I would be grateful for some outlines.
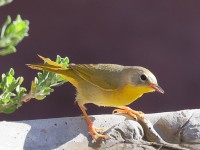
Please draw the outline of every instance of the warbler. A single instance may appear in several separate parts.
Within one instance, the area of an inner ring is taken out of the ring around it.
[[[140,97],[145,93],[157,91],[164,94],[164,90],[158,85],[156,77],[147,69],[143,67],[137,66],[125,66],[113,64],[70,64],[67,68],[47,58],[37,55],[47,63],[43,64],[27,64],[30,68],[39,70],[43,70],[51,72],[56,73],[61,76],[68,81],[75,87],[77,92],[76,97],[76,101],[83,113],[86,121],[89,127],[89,131],[93,139],[100,137],[105,138],[108,136],[98,133],[99,128],[95,128],[86,111],[85,104],[92,103],[98,106],[113,107],[118,108],[113,111],[115,113],[127,113],[135,119],[138,117],[144,118],[144,114],[142,112],[133,110],[127,106],[136,100]]]

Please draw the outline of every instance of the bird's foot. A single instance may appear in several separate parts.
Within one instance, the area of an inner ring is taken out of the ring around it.
[[[97,138],[103,138],[104,139],[109,137],[106,135],[104,135],[97,132],[100,131],[102,132],[103,130],[103,128],[98,128],[94,127],[92,121],[89,125],[89,131],[92,137],[93,141],[96,141]]]
[[[104,139],[109,137],[107,136],[99,133],[96,131],[101,131],[104,129],[100,128],[95,128],[92,121],[90,119],[87,114],[84,106],[79,104],[79,106],[83,113],[86,121],[88,125],[89,128],[89,132],[93,140],[93,142],[95,142],[97,138],[103,138]]]
[[[136,121],[139,116],[142,120],[143,119],[146,117],[144,117],[144,113],[140,111],[136,111],[128,107],[123,107],[125,108],[117,109],[113,110],[113,114],[125,113],[131,116],[132,117],[133,117]]]

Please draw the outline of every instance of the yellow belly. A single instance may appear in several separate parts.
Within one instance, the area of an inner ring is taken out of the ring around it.
[[[135,87],[131,85],[127,85],[117,90],[111,91],[105,91],[100,94],[96,93],[95,99],[91,100],[94,101],[91,103],[97,104],[95,105],[101,106],[118,107],[128,105],[136,100],[140,97],[145,93],[151,92],[154,91],[150,88],[146,87]]]

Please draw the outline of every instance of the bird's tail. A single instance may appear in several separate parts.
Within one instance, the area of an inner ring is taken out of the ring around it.
[[[62,75],[62,74],[67,73],[65,72],[69,69],[65,67],[47,58],[41,57],[43,56],[38,55],[40,58],[46,62],[46,64],[27,64],[27,66],[33,69],[40,70],[42,70],[55,73]]]

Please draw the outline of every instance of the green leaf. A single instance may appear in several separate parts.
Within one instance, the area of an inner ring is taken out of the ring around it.
[[[14,112],[17,108],[15,105],[11,105],[13,106],[9,106],[9,107],[4,109],[3,113],[8,114],[10,114]]]
[[[5,55],[16,52],[16,48],[15,48],[18,43],[21,42],[24,37],[28,36],[29,26],[29,21],[27,20],[22,20],[19,14],[13,22],[12,23],[10,15],[8,16],[5,22],[2,27],[1,31],[0,46],[0,55],[4,56]]]
[[[10,16],[8,16],[2,27],[1,36],[2,39],[4,36],[5,31],[7,27],[11,22],[12,21]]]
[[[22,99],[25,94],[26,90],[23,86],[22,88],[21,85],[23,81],[23,77],[19,77],[16,79],[15,80],[14,73],[15,75],[14,69],[11,68],[6,74],[2,74],[2,79],[0,83],[0,90],[3,92],[0,95],[0,112],[5,113],[11,113],[13,112],[22,105]]]
[[[38,75],[34,80],[31,87],[31,97],[36,99],[39,100],[43,100],[47,95],[51,95],[49,94],[54,91],[53,88],[54,87],[59,86],[67,82],[61,77],[58,75],[54,73],[51,73],[46,71],[42,71],[37,74]],[[62,65],[66,67],[67,67],[69,63],[69,59],[67,58],[68,57],[62,58],[58,55],[56,59],[56,61],[57,63]]]
[[[8,73],[9,75],[13,76],[15,73],[13,68],[11,68]]]
[[[0,95],[0,113],[4,113],[8,114],[13,112],[22,106],[23,101],[29,100],[32,98],[34,98],[38,100],[43,100],[46,96],[52,94],[50,93],[54,91],[53,87],[59,86],[65,83],[67,81],[63,79],[57,74],[45,71],[39,72],[37,78],[36,76],[32,82],[30,91],[27,95],[26,90],[27,92],[26,88],[20,86],[23,82],[23,77],[14,78],[15,73],[14,69],[11,68],[7,73],[2,74],[2,79],[0,82],[0,89],[2,93]],[[64,66],[68,66],[69,60],[67,57],[63,58],[59,56],[57,56],[56,61],[60,64]]]
[[[13,46],[8,46],[8,47],[0,50],[0,55],[3,56],[13,53],[17,52],[16,51],[16,48]]]
[[[54,90],[49,87],[46,87],[44,90],[44,94],[46,95],[50,93],[50,92],[54,92],[52,91]]]
[[[7,4],[12,2],[14,0],[0,0],[0,6],[2,6],[7,5]]]

